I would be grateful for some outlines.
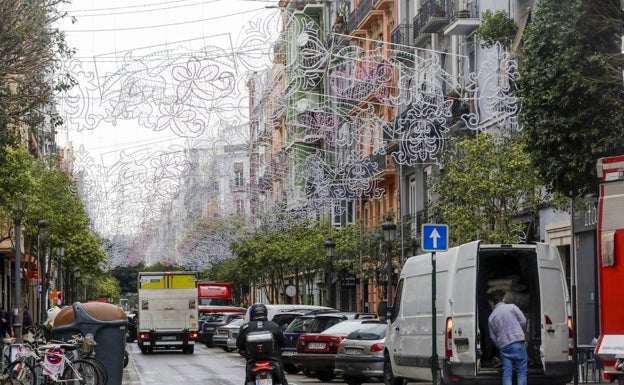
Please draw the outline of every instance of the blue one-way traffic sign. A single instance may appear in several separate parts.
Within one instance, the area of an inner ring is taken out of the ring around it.
[[[448,250],[448,229],[447,225],[435,224],[422,224],[422,251],[429,252],[444,251]]]

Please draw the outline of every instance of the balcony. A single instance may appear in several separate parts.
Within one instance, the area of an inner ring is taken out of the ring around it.
[[[423,3],[417,14],[413,19],[414,31],[415,34],[435,33],[439,32],[442,28],[449,24],[450,19],[449,16],[449,12],[446,8],[444,0],[431,0]]]
[[[459,10],[452,10],[450,16],[451,22],[444,30],[444,35],[468,35],[474,31],[480,24],[479,13],[476,0],[466,3],[466,8]]]
[[[406,47],[410,47],[412,44],[412,24],[400,24],[391,32],[391,41],[392,45],[397,45]]]
[[[369,155],[370,163],[377,164],[378,168],[377,173],[382,174],[389,171],[395,171],[393,160],[391,155],[381,154]]]

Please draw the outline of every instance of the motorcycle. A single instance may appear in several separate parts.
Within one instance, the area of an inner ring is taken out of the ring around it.
[[[252,369],[251,369],[254,376],[255,385],[279,385],[279,380],[275,374],[275,369],[271,361],[267,360],[259,360],[254,362]]]

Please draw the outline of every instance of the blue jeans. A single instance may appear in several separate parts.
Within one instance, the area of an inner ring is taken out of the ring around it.
[[[512,385],[512,370],[516,372],[517,376],[517,385],[527,385],[527,371],[528,359],[526,346],[524,342],[515,342],[501,348],[500,353],[502,361],[502,369],[503,385]]]

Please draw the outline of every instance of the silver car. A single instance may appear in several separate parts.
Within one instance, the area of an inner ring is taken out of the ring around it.
[[[360,385],[366,382],[383,382],[383,377],[384,355],[383,355],[387,324],[381,323],[364,323],[355,331],[349,334],[341,341],[339,349],[336,356],[334,372],[338,375],[342,375],[344,381],[349,385]]]
[[[212,342],[214,347],[220,347],[227,352],[232,352],[230,351],[236,350],[236,341],[240,328],[240,326],[244,323],[244,319],[240,318],[241,319],[234,319],[229,323],[223,326],[218,327],[215,332],[212,338]]]

